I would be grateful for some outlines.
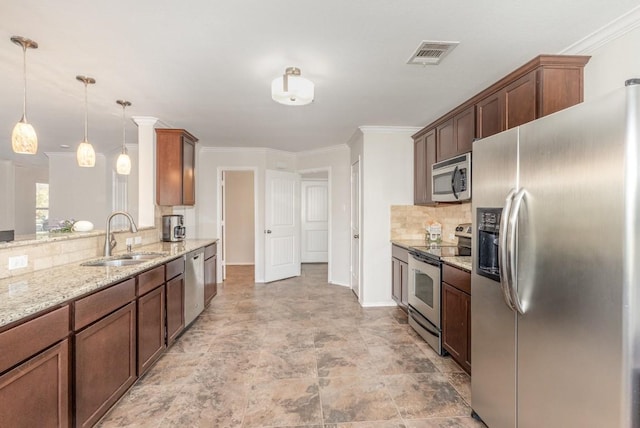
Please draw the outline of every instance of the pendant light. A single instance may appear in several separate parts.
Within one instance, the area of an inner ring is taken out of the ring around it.
[[[12,148],[15,153],[24,154],[36,154],[38,143],[36,132],[32,125],[27,122],[26,115],[27,92],[26,75],[26,52],[27,48],[37,49],[38,45],[35,41],[19,36],[14,36],[9,39],[14,43],[22,47],[23,51],[23,69],[24,85],[23,108],[23,114],[21,119],[15,126],[12,132]]]
[[[80,167],[94,167],[96,157],[94,148],[88,140],[88,107],[87,88],[89,84],[95,84],[96,80],[90,77],[82,76],[78,75],[76,79],[84,83],[85,87],[85,116],[84,139],[77,148],[77,162]]]
[[[128,154],[126,146],[126,127],[125,110],[127,106],[132,106],[131,102],[124,100],[117,100],[116,103],[122,106],[123,137],[122,150],[117,160],[116,166],[116,170],[118,174],[123,175],[129,175],[131,170],[131,160]]]

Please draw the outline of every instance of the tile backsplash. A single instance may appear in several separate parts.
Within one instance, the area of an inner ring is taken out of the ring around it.
[[[448,241],[455,241],[454,235],[456,226],[461,223],[471,223],[471,203],[462,203],[433,207],[429,207],[413,205],[397,205],[391,206],[391,240],[404,240],[425,239],[425,227],[434,222],[438,222],[442,224],[443,232],[443,240]]]

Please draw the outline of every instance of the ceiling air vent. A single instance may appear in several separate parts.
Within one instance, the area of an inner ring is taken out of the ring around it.
[[[436,65],[440,63],[444,57],[454,49],[460,42],[446,41],[422,41],[416,50],[407,62],[407,64],[424,65]]]

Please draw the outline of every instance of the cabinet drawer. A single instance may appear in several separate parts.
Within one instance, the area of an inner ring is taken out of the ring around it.
[[[86,297],[75,302],[74,323],[74,330],[76,331],[99,319],[135,299],[135,279],[132,278]]]
[[[205,259],[208,259],[216,255],[217,251],[217,246],[216,244],[212,244],[205,247],[204,255]]]
[[[445,264],[444,263],[443,268],[442,280],[447,283],[470,295],[471,293],[471,274],[467,272],[453,267]]]
[[[166,266],[166,280],[171,279],[180,274],[184,273],[185,265],[184,257],[181,257],[167,263]]]
[[[1,333],[0,334],[0,348],[4,352],[0,352],[0,372],[2,372],[46,348],[69,335],[69,306],[65,306],[19,325]]]
[[[139,297],[154,289],[165,282],[165,266],[163,265],[157,267],[138,275],[137,294]]]
[[[392,257],[398,259],[403,262],[408,263],[408,258],[409,254],[408,250],[404,248],[397,245],[392,245]]]

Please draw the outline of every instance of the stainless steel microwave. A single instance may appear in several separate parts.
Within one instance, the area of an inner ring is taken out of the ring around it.
[[[471,200],[471,151],[464,154],[432,164],[432,200],[436,202],[453,202]]]

